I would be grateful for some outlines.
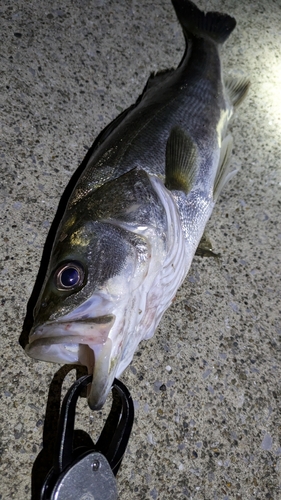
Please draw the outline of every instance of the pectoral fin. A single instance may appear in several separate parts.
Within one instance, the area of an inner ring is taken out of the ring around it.
[[[190,191],[192,186],[194,183],[197,172],[197,148],[195,144],[187,133],[177,126],[172,129],[166,147],[166,179],[165,183],[167,188],[171,190],[180,190],[186,193]]]

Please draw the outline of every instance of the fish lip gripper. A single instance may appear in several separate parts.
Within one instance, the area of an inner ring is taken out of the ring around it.
[[[120,466],[129,440],[134,418],[134,407],[132,398],[126,386],[116,378],[112,386],[112,407],[99,437],[95,444],[88,434],[88,445],[79,446],[74,449],[73,444],[76,405],[80,394],[87,385],[92,382],[92,375],[86,375],[78,379],[69,389],[63,400],[59,417],[53,464],[46,477],[41,490],[40,500],[117,500],[118,496],[116,480],[116,475]]]

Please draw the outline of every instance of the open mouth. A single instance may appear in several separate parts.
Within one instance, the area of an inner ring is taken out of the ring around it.
[[[112,350],[112,341],[108,337],[115,320],[115,315],[109,315],[91,319],[78,320],[71,322],[61,321],[44,323],[45,324],[36,328],[29,338],[29,344],[25,347],[26,352],[30,357],[44,361],[65,364],[79,364],[87,367],[88,373],[93,375],[93,381],[88,396],[88,400],[89,404],[92,409],[100,409],[104,403],[114,378],[114,374],[115,370],[110,374],[112,366],[111,356]]]

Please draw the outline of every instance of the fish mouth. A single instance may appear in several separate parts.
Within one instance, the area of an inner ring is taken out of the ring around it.
[[[110,332],[115,321],[115,315],[108,315],[95,318],[90,318],[72,321],[50,321],[40,326],[34,328],[29,337],[29,343],[25,349],[26,353],[33,358],[48,362],[68,364],[76,364],[86,366],[89,374],[94,376],[91,384],[88,388],[88,404],[92,410],[98,410],[102,407],[111,388],[115,375],[117,363],[113,363],[111,358],[112,352],[112,341],[109,337]]]

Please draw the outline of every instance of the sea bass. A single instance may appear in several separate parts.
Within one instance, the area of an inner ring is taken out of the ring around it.
[[[115,377],[119,377],[131,361],[139,342],[152,337],[163,314],[170,304],[187,273],[220,191],[234,174],[228,166],[233,140],[227,132],[227,127],[234,109],[243,99],[249,87],[248,79],[222,81],[220,47],[235,27],[235,18],[215,12],[202,13],[190,0],[171,0],[186,39],[186,49],[182,60],[177,69],[160,73],[150,77],[143,93],[136,103],[114,120],[99,136],[92,149],[92,153],[69,199],[54,241],[47,273],[34,313],[34,323],[26,350],[29,356],[44,361],[85,365],[94,378],[87,395],[89,404],[93,410],[102,408]]]

